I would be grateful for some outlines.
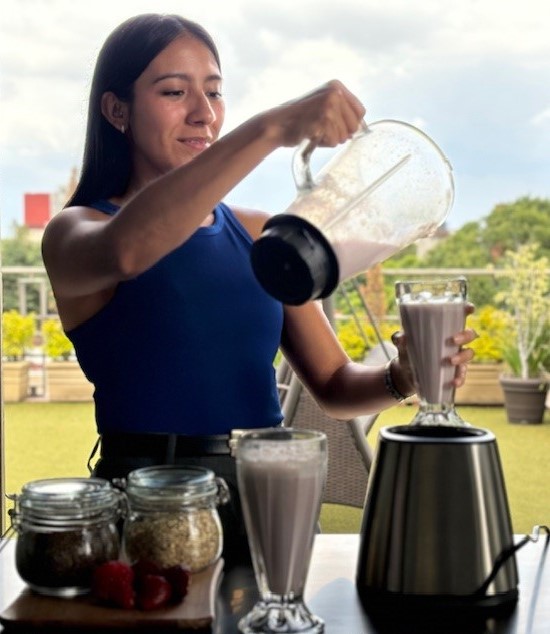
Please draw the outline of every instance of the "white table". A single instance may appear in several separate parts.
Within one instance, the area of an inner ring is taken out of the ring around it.
[[[397,634],[395,628],[391,629],[383,624],[374,625],[363,609],[355,588],[355,575],[359,538],[357,534],[349,535],[319,534],[316,539],[306,591],[306,602],[310,609],[326,621],[325,634]],[[529,543],[517,552],[517,559],[520,582],[519,588],[520,596],[516,609],[510,616],[484,624],[482,629],[476,629],[480,624],[473,625],[466,630],[462,630],[461,634],[486,634],[550,634],[550,548],[545,549],[545,538],[541,537],[537,543]],[[214,634],[236,634],[238,621],[256,601],[257,593],[252,569],[245,567],[239,567],[225,571],[218,601],[216,622],[212,630]],[[14,540],[0,554],[0,613],[20,594],[24,585],[15,571],[14,558]],[[422,623],[411,622],[407,628],[407,634],[427,633]],[[452,632],[453,622],[442,623],[438,634]]]

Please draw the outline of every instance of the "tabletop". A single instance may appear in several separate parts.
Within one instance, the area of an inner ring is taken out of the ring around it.
[[[360,535],[320,534],[316,537],[305,595],[306,603],[312,612],[324,619],[326,634],[452,634],[550,634],[550,566],[546,538],[541,538],[535,543],[529,542],[516,553],[519,576],[519,600],[513,612],[505,617],[459,623],[449,619],[443,622],[428,622],[418,617],[398,626],[392,617],[374,622],[364,611],[355,586],[355,574]],[[216,607],[216,620],[210,631],[214,634],[238,634],[237,622],[252,607],[258,596],[253,571],[247,567],[234,567],[224,572]],[[14,569],[14,539],[0,554],[0,613],[17,597],[25,586]],[[14,628],[6,628],[6,634]]]

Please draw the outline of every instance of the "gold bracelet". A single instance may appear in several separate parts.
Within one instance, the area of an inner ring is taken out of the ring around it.
[[[384,381],[385,387],[388,393],[396,400],[400,402],[408,398],[400,392],[397,388],[393,380],[391,373],[391,367],[392,361],[398,357],[394,357],[385,365],[384,376]]]

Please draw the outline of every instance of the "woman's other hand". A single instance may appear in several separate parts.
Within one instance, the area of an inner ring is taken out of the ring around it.
[[[454,343],[459,346],[459,350],[456,354],[449,358],[449,362],[456,367],[456,371],[454,381],[454,385],[458,388],[464,384],[467,371],[467,364],[472,361],[475,352],[470,348],[465,347],[479,336],[474,329],[466,328],[464,330],[454,335],[453,338]],[[392,335],[392,340],[398,351],[399,379],[395,378],[398,383],[398,389],[404,394],[408,395],[414,392],[414,382],[412,370],[407,352],[406,339],[404,332],[397,332]],[[472,314],[475,309],[474,304],[466,303],[466,315]]]

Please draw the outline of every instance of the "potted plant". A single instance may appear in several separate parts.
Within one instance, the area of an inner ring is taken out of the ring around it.
[[[456,390],[455,400],[456,404],[499,405],[504,404],[504,397],[500,382],[500,377],[503,371],[503,350],[510,330],[509,317],[508,313],[493,306],[487,305],[477,309],[474,314],[468,317],[468,326],[474,329],[479,335],[469,346],[475,353],[474,359],[469,365],[464,385]]]
[[[4,400],[8,402],[15,402],[23,400],[27,397],[29,384],[28,372],[30,364],[24,357],[26,348],[31,344],[35,334],[36,322],[34,312],[23,316],[15,309],[2,313],[2,383]]]
[[[46,366],[46,381],[47,397],[52,401],[87,401],[93,398],[93,386],[86,378],[78,362],[75,358],[73,345],[66,336],[58,319],[49,319],[44,321],[42,328],[44,339],[44,349],[48,359]]]
[[[509,311],[510,317],[511,337],[508,344],[503,351],[505,362],[510,372],[502,375],[500,380],[504,392],[506,408],[509,422],[522,422],[541,423],[544,415],[545,402],[549,387],[548,372],[550,368],[550,279],[548,274],[549,262],[547,257],[536,257],[538,244],[533,243],[521,245],[515,252],[509,250],[505,256],[506,269],[509,279],[508,288],[496,295],[495,300],[500,301]]]

